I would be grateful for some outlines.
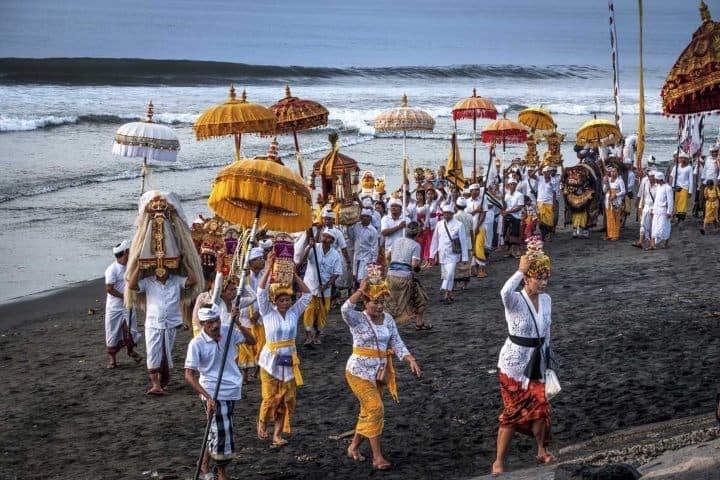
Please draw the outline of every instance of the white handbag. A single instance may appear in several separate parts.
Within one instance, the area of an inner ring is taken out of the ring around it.
[[[551,369],[545,369],[545,392],[546,398],[549,402],[553,398],[559,394],[562,389],[557,375],[555,371]]]

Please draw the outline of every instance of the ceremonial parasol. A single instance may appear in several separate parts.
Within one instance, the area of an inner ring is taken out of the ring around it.
[[[501,143],[503,147],[503,154],[504,154],[507,143],[522,143],[526,141],[528,132],[526,127],[518,122],[507,119],[504,113],[503,117],[492,122],[485,127],[481,133],[481,138],[484,143],[496,144]],[[484,186],[487,187],[488,179],[490,177],[489,173],[492,167],[492,155],[490,155],[487,171],[488,173],[485,178]],[[488,189],[484,187],[484,192]]]
[[[705,3],[701,1],[700,9],[702,24],[693,34],[692,40],[681,54],[669,73],[661,91],[664,114],[690,114],[711,111],[720,109],[720,43],[718,39],[720,35],[720,23],[712,21],[709,11]]]
[[[532,107],[522,110],[518,115],[518,121],[529,128],[533,131],[537,130],[544,131],[552,131],[556,129],[556,125],[550,113],[541,107]]]
[[[143,158],[143,163],[141,169],[142,178],[141,183],[141,196],[144,191],[148,171],[147,164],[147,159],[161,161],[174,162],[177,157],[177,153],[180,148],[179,141],[175,132],[172,128],[154,123],[152,119],[154,112],[153,102],[149,102],[146,114],[146,118],[142,121],[128,123],[121,126],[117,131],[114,138],[112,153],[125,157]]]
[[[301,231],[310,227],[312,222],[310,192],[300,176],[289,168],[272,160],[260,158],[238,160],[222,169],[214,181],[208,201],[208,205],[218,216],[235,224],[245,225],[252,223],[251,233],[247,236],[248,240],[255,238],[259,221],[263,221],[267,229],[291,232]],[[212,400],[217,400],[232,335],[227,335],[222,356],[221,366]],[[239,287],[234,306],[239,307],[242,294],[245,288],[250,255],[245,255],[242,271],[239,275],[243,288]],[[212,417],[208,416],[199,459],[194,478],[199,478],[201,461],[206,448]],[[244,251],[248,250],[249,245],[243,245]]]
[[[478,118],[497,119],[497,111],[495,105],[489,100],[477,95],[475,87],[471,96],[464,98],[456,103],[452,110],[453,118],[456,124],[459,119],[473,119],[473,135],[472,139],[473,151],[473,180],[475,180],[476,174],[476,123]]]
[[[258,104],[247,102],[247,96],[244,89],[240,100],[236,99],[235,89],[232,84],[229,91],[229,101],[211,108],[202,113],[192,127],[196,134],[196,139],[200,140],[233,135],[235,142],[235,152],[236,162],[241,159],[241,139],[243,133],[255,133],[266,135],[274,133],[277,121],[275,114],[270,110]]]
[[[465,187],[465,180],[463,172],[462,163],[459,149],[457,147],[457,143],[456,132],[453,132],[451,136],[451,144],[448,156],[448,160],[446,170],[446,178],[451,182],[461,189]]]
[[[292,96],[289,85],[286,85],[286,96],[269,108],[275,113],[277,119],[276,132],[280,134],[285,134],[292,133],[293,135],[300,176],[304,178],[302,155],[299,145],[297,134],[298,131],[304,130],[327,125],[329,112],[326,108],[319,103],[314,101],[301,99],[297,97]]]
[[[622,135],[617,125],[605,119],[594,119],[587,122],[580,127],[576,134],[576,144],[583,146],[601,147],[618,143],[622,139]]]
[[[402,181],[402,192],[403,216],[405,212],[406,192],[406,184],[408,168],[408,161],[406,151],[406,136],[408,131],[434,131],[435,120],[427,113],[420,109],[408,106],[407,95],[403,94],[401,102],[401,106],[382,112],[376,117],[374,125],[376,132],[382,133],[389,132],[403,132],[403,151],[402,166],[403,170]]]

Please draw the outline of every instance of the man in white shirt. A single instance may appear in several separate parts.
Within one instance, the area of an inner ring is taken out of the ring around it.
[[[189,273],[187,277],[171,274],[165,269],[155,269],[156,274],[139,280],[139,263],[128,278],[127,287],[146,294],[145,334],[148,372],[152,386],[146,393],[150,395],[164,395],[172,366],[172,350],[174,343],[177,329],[183,325],[181,291],[194,285],[196,281],[183,258],[182,262],[184,269]]]
[[[377,261],[379,246],[378,240],[379,234],[372,224],[372,209],[362,209],[360,217],[360,221],[348,227],[348,236],[354,243],[354,250],[352,266],[353,279],[357,287],[362,280],[367,276],[367,264]]]
[[[694,177],[691,164],[689,166],[689,155],[685,152],[681,150],[678,159],[678,163],[671,171],[668,183],[674,191],[675,215],[679,226],[685,220],[687,212],[689,197],[692,196],[694,188]]]
[[[506,189],[504,197],[505,208],[501,212],[503,219],[503,230],[505,238],[505,243],[509,246],[510,254],[519,258],[520,254],[521,236],[521,217],[524,206],[524,197],[522,193],[516,191],[517,179],[511,176],[506,180]]]
[[[653,212],[652,227],[650,243],[648,250],[653,250],[658,246],[667,247],[669,238],[671,233],[671,220],[673,213],[674,201],[672,188],[665,181],[665,177],[663,172],[657,170],[655,177],[657,184],[653,206]]]
[[[237,330],[231,326],[221,326],[219,309],[217,305],[205,304],[198,310],[198,319],[203,331],[191,340],[188,347],[185,363],[185,380],[199,396],[207,415],[211,417],[210,429],[200,468],[203,475],[207,475],[210,469],[210,457],[215,461],[218,480],[227,479],[225,469],[235,455],[232,423],[235,401],[240,400],[243,377],[235,360],[238,354],[238,346],[243,343],[254,346],[255,340],[250,331],[236,321]],[[219,389],[217,388],[224,351],[227,344],[228,350]],[[231,335],[230,342],[227,342],[227,335]],[[217,389],[217,399],[213,397]]]
[[[539,228],[542,240],[547,241],[553,229],[554,221],[554,211],[557,198],[557,194],[552,181],[552,172],[549,166],[545,166],[542,170],[542,175],[537,180],[537,200],[536,207],[539,217]]]
[[[116,355],[123,347],[127,348],[127,354],[137,363],[142,362],[142,357],[133,350],[140,336],[137,330],[137,325],[132,322],[133,311],[125,307],[123,302],[125,285],[125,276],[131,242],[126,239],[112,249],[116,260],[105,270],[105,288],[107,295],[105,309],[105,319],[106,347],[108,355],[107,369],[117,368]]]
[[[362,209],[368,209],[372,211],[372,226],[380,233],[382,216],[374,208],[374,203],[371,197],[366,197],[362,199]]]
[[[303,317],[306,333],[305,346],[321,344],[320,335],[325,326],[330,306],[332,287],[337,279],[343,272],[342,260],[339,253],[333,246],[336,240],[334,230],[324,229],[322,233],[320,246],[311,240],[304,250],[300,264],[307,261],[307,266],[304,281],[311,290],[313,295]]]
[[[470,214],[466,212],[467,202],[464,197],[459,197],[455,202],[456,212],[453,218],[463,225],[467,239],[468,257],[468,262],[461,262],[456,265],[455,282],[463,283],[463,290],[467,287],[471,274],[471,261],[473,257],[474,233],[473,222],[473,218]]]
[[[390,214],[383,217],[381,223],[381,233],[384,238],[384,244],[385,252],[390,252],[391,250],[393,241],[397,238],[403,237],[404,233],[403,231],[405,227],[409,222],[408,218],[402,216],[402,205],[400,201],[396,199],[392,199],[389,203],[390,210]]]
[[[652,222],[653,215],[652,214],[653,206],[657,188],[655,177],[656,172],[653,170],[649,170],[646,176],[641,180],[638,192],[638,209],[640,213],[639,226],[639,239],[631,245],[639,248],[643,248],[645,239],[649,240],[651,236]]]
[[[444,302],[448,304],[453,301],[452,293],[455,271],[457,263],[461,261],[465,262],[469,260],[467,238],[464,225],[453,218],[454,216],[454,207],[446,204],[443,208],[443,215],[444,219],[438,222],[432,237],[430,251],[431,263],[436,263],[436,255],[441,266],[441,276],[442,280],[441,291],[444,297]],[[459,250],[453,246],[459,244]]]

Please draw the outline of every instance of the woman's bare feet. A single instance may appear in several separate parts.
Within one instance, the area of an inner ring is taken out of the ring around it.
[[[386,459],[384,457],[380,457],[378,458],[374,458],[373,461],[373,469],[378,470],[388,470],[392,468],[392,464]]]
[[[158,396],[163,395],[165,394],[165,390],[161,387],[158,385],[153,385],[146,393],[146,395],[154,395]]]
[[[357,449],[353,449],[351,445],[347,450],[347,454],[348,458],[350,458],[358,462],[362,462],[366,460],[366,459]]]
[[[538,462],[542,463],[543,464],[548,464],[553,462],[557,460],[556,459],[553,454],[547,451],[543,451],[545,452],[538,452],[537,458]]]
[[[267,427],[265,422],[258,419],[257,422],[257,435],[259,439],[263,440],[267,440],[269,437],[267,430]]]
[[[500,474],[505,472],[503,463],[496,460],[493,464],[492,466],[491,473],[492,476],[497,476]]]

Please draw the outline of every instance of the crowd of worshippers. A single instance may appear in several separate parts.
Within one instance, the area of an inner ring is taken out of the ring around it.
[[[275,256],[270,235],[254,239],[244,286],[236,275],[216,276],[214,271],[202,278],[176,275],[166,270],[141,278],[137,267],[127,270],[131,244],[125,240],[112,250],[116,260],[105,270],[107,368],[117,368],[117,354],[124,348],[136,364],[144,360],[135,348],[140,337],[136,312],[123,304],[126,289],[146,296],[145,330],[146,362],[151,386],[147,395],[166,395],[172,367],[172,353],[177,331],[182,327],[193,330],[185,363],[185,379],[201,398],[213,421],[202,469],[207,478],[225,478],[224,467],[233,457],[232,415],[234,402],[240,399],[242,385],[260,377],[262,397],[256,424],[258,437],[277,447],[287,444],[291,417],[296,405],[296,387],[303,384],[296,341],[298,325],[305,327],[304,347],[320,348],[329,312],[348,291],[340,312],[353,337],[353,353],[347,364],[347,383],[360,402],[358,425],[347,456],[359,461],[365,460],[358,447],[368,438],[375,468],[386,469],[392,465],[382,455],[379,440],[383,424],[382,385],[397,398],[391,354],[408,363],[411,372],[421,376],[421,369],[402,341],[398,326],[409,324],[419,331],[434,328],[425,315],[429,293],[416,274],[440,264],[439,300],[446,305],[455,301],[454,291],[465,288],[471,279],[487,277],[490,253],[521,258],[527,241],[539,233],[542,242],[551,241],[556,231],[565,189],[563,173],[551,165],[524,169],[517,160],[496,179],[480,179],[462,190],[439,179],[419,186],[402,200],[400,194],[357,198],[362,207],[357,223],[337,226],[337,204],[318,205],[314,227],[294,236],[294,287],[274,288],[269,279]],[[681,224],[691,215],[703,215],[701,234],[718,225],[718,147],[713,146],[709,158],[699,157],[694,162],[682,151],[673,159],[668,176],[651,155],[644,164],[640,182],[633,163],[621,158],[621,164],[601,161],[594,150],[578,149],[579,162],[600,166],[600,183],[606,240],[617,240],[635,201],[640,234],[634,246],[650,249],[667,247],[672,223]],[[202,281],[205,289],[194,301],[190,325],[184,322],[181,292]],[[234,335],[217,399],[212,395],[221,361],[220,338]],[[232,303],[243,287],[256,294],[256,300],[239,310]],[[588,222],[572,215],[573,238],[586,238]],[[220,273],[222,260],[214,261]]]

